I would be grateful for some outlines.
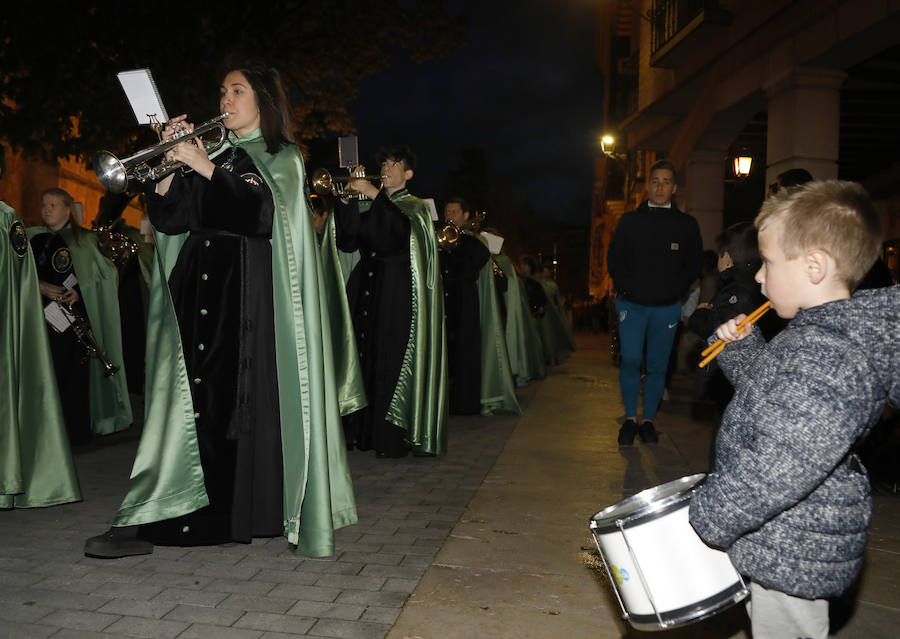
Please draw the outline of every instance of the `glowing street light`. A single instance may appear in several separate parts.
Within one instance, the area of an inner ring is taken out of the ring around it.
[[[733,160],[733,165],[734,175],[739,178],[745,178],[750,174],[753,158],[745,148],[742,148],[738,154]]]

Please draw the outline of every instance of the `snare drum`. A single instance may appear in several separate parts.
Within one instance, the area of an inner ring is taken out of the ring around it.
[[[588,524],[626,620],[639,630],[664,630],[706,618],[745,599],[750,591],[725,553],[707,546],[699,537],[689,523],[689,502],[694,488],[705,479],[705,474],[695,474],[645,490],[597,513]]]

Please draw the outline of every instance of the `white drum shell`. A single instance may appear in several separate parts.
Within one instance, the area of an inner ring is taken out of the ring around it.
[[[648,589],[660,613],[682,609],[714,597],[740,583],[740,578],[726,553],[707,546],[699,537],[689,523],[689,502],[686,498],[681,506],[662,515],[649,514],[643,522],[639,516],[632,521],[623,521],[621,530],[595,534],[626,610],[632,615],[647,616],[656,614],[647,593]],[[628,544],[637,558],[639,567],[629,551]]]

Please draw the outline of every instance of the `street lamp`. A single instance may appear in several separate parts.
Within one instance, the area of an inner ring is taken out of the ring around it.
[[[733,160],[733,167],[734,175],[739,178],[746,178],[750,173],[753,159],[749,152],[746,148],[742,148]]]
[[[615,157],[615,149],[616,141],[614,136],[606,134],[601,137],[600,141],[601,145],[601,149],[604,154],[611,157]]]

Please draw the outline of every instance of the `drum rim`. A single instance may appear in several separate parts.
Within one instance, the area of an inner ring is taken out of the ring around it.
[[[671,507],[689,498],[691,493],[706,477],[706,473],[698,473],[686,476],[643,490],[612,505],[602,510],[592,517],[588,527],[598,533],[611,532],[619,529],[619,525],[625,526],[636,520],[642,520],[653,514],[671,511]],[[659,494],[669,493],[665,497],[656,498]],[[678,490],[670,492],[673,486],[677,486]],[[627,508],[632,505],[636,507],[631,510]]]
[[[629,612],[626,618],[635,629],[647,631],[668,630],[701,621],[721,612],[743,601],[750,595],[750,591],[743,582],[739,580],[727,588],[698,602],[674,610],[660,611],[659,618],[654,614],[642,614],[636,615]],[[660,625],[660,617],[664,623]]]

